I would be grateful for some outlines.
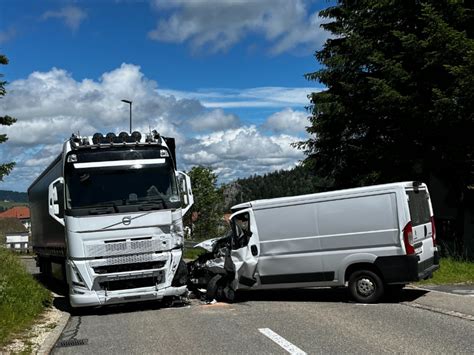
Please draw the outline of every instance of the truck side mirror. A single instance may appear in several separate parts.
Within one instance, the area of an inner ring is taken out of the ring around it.
[[[64,219],[59,217],[58,216],[60,212],[59,209],[58,193],[57,186],[64,183],[64,179],[61,177],[55,180],[49,184],[48,189],[48,208],[50,216],[54,219],[59,223],[64,226]]]
[[[191,180],[189,176],[181,171],[177,171],[176,174],[181,192],[181,194],[183,202],[182,211],[182,215],[185,215],[189,209],[190,209],[194,202],[194,198],[192,192],[191,184]]]

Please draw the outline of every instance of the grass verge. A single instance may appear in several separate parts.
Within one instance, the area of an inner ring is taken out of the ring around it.
[[[417,284],[445,284],[468,283],[474,283],[474,263],[469,261],[454,259],[456,258],[447,257],[449,258],[441,258],[440,263],[440,269],[434,272],[433,278],[419,282]]]
[[[10,251],[0,247],[0,348],[8,343],[14,335],[31,326],[36,318],[51,302],[52,298],[51,293],[35,280],[26,270],[17,256]]]

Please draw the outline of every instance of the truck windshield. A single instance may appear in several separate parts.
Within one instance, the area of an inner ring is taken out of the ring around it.
[[[78,159],[79,161],[66,163],[66,196],[67,208],[73,215],[80,214],[95,214],[177,208],[181,205],[174,171],[171,159],[155,158],[149,154],[143,154],[132,159],[102,161]]]

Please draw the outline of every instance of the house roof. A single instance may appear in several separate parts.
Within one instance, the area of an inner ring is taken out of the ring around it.
[[[0,213],[0,218],[9,218],[26,219],[30,218],[30,212],[29,207],[25,206],[15,206],[5,211]]]

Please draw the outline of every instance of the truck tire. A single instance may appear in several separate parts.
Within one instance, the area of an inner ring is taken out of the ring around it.
[[[364,303],[375,303],[383,296],[384,292],[384,285],[380,277],[375,273],[371,271],[367,270],[357,270],[350,275],[349,282],[349,290],[352,296],[357,302]]]
[[[38,262],[41,275],[42,276],[44,280],[46,280],[50,279],[51,275],[51,263],[49,258],[39,257],[39,262]]]

